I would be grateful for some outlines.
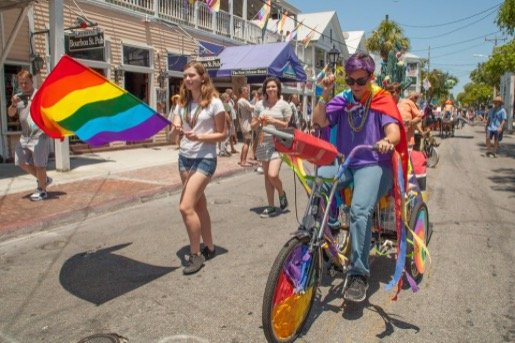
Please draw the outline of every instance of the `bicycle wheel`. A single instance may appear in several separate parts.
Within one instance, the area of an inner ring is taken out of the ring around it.
[[[431,168],[435,168],[439,161],[439,155],[437,147],[431,146],[430,147],[426,149],[427,161],[427,166]]]
[[[407,232],[407,245],[406,266],[406,270],[415,281],[417,284],[421,282],[425,269],[425,264],[426,256],[425,252],[421,247],[413,238],[411,232]],[[427,245],[429,236],[429,221],[427,205],[423,202],[419,202],[411,212],[410,220],[409,224],[414,233]]]
[[[310,311],[317,290],[319,270],[318,249],[311,254],[308,247],[309,237],[300,238],[294,237],[287,242],[276,257],[269,275],[263,298],[262,321],[265,336],[268,342],[293,342],[301,331]]]

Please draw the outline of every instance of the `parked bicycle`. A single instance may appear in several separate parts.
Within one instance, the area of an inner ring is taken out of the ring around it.
[[[342,163],[336,175],[331,178],[322,178],[318,172],[318,167],[336,158],[343,159],[329,143],[295,130],[286,130],[266,129],[274,138],[277,151],[283,152],[282,157],[304,186],[309,198],[308,202],[298,229],[280,251],[273,264],[269,274],[263,298],[262,315],[262,323],[267,342],[293,342],[301,332],[313,304],[323,271],[327,271],[330,277],[344,276],[348,269],[350,258],[351,237],[349,233],[349,214],[351,191],[347,189],[342,190],[344,201],[338,209],[339,226],[329,225],[329,209],[338,192],[338,180],[345,172],[357,152],[374,149],[374,146],[362,145],[355,147]],[[426,246],[430,232],[428,210],[416,185],[416,181],[410,180],[409,187],[402,210],[403,224],[398,226],[392,200],[387,197],[378,202],[374,217],[373,238],[370,251],[383,256],[395,255],[393,248],[398,245],[398,258],[396,263],[401,265],[400,273],[406,272],[407,278],[414,291],[422,278],[425,270]],[[314,163],[314,175],[306,175],[302,158]],[[299,142],[299,137],[309,136],[310,146],[304,141]],[[328,192],[326,185],[331,185]]]

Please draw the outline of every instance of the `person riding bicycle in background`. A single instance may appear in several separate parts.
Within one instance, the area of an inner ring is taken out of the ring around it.
[[[329,102],[329,97],[335,82],[335,76],[331,74],[322,80],[323,92],[313,113],[313,122],[321,127],[336,127],[336,148],[346,157],[355,146],[363,144],[372,145],[377,144],[378,151],[366,151],[357,154],[346,173],[339,181],[342,188],[353,182],[353,191],[350,212],[350,230],[352,245],[351,264],[345,284],[344,299],[357,302],[365,300],[370,272],[368,260],[371,242],[371,230],[374,208],[379,199],[392,188],[393,181],[392,155],[395,148],[400,153],[405,174],[407,167],[407,143],[403,121],[395,102],[390,93],[373,84],[375,64],[371,57],[364,53],[355,53],[345,62],[346,82],[350,89],[338,94]],[[338,167],[333,166],[333,176]]]

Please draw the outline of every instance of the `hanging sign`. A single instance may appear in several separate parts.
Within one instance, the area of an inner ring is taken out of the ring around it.
[[[99,30],[87,30],[73,33],[67,36],[68,42],[68,49],[70,52],[77,51],[94,49],[103,48],[105,43],[104,38],[104,32]]]

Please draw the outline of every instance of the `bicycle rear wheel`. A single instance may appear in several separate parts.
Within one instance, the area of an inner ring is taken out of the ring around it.
[[[412,234],[408,230],[407,235],[407,241],[406,270],[415,281],[417,284],[421,282],[425,269],[426,254],[419,243],[413,238]],[[413,231],[422,241],[427,247],[429,235],[429,221],[427,205],[423,202],[421,202],[415,206],[411,213],[409,225]]]
[[[269,275],[263,298],[262,321],[265,336],[268,342],[293,342],[301,331],[311,309],[317,291],[319,270],[318,250],[309,253],[309,237],[300,238],[294,237],[287,242],[276,257]]]

